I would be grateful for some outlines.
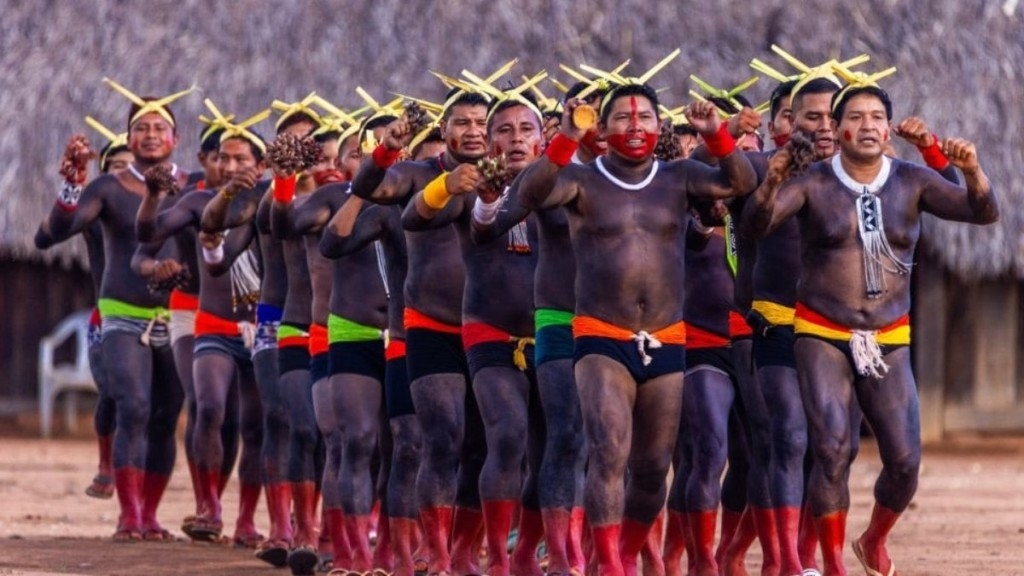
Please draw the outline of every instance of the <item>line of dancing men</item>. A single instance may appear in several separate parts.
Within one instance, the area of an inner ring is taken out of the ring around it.
[[[119,135],[88,119],[110,142],[98,155],[101,175],[89,181],[90,146],[84,135],[71,138],[61,163],[62,187],[35,240],[41,248],[83,233],[98,297],[90,356],[101,394],[95,417],[101,462],[88,494],[118,500],[117,541],[174,539],[156,518],[175,460],[175,428],[183,405],[187,413],[185,445],[196,507],[181,525],[188,537],[252,548],[261,560],[297,574],[456,574],[745,575],[748,549],[759,540],[762,576],[842,575],[850,467],[864,422],[877,439],[882,462],[870,522],[851,548],[868,575],[897,573],[886,540],[916,491],[921,455],[918,400],[910,359],[910,276],[923,213],[981,225],[998,220],[997,202],[971,141],[936,136],[918,117],[893,123],[892,103],[877,74],[851,71],[868,57],[778,72],[755,59],[755,68],[777,83],[766,106],[752,107],[740,92],[700,84],[706,93],[681,110],[662,106],[650,80],[678,51],[638,78],[584,66],[560,100],[545,98],[537,86],[546,74],[508,83],[515,60],[488,75],[441,76],[448,90],[442,104],[406,97],[382,105],[359,88],[367,107],[346,112],[315,94],[238,121],[208,100],[195,175],[172,163],[179,127],[169,105],[190,92],[142,98],[110,79],[105,82],[131,102],[126,133]],[[233,536],[225,538],[222,497],[236,460],[240,500]],[[920,149],[924,164],[896,159],[891,143],[893,133]],[[254,515],[264,493],[270,533],[258,534]],[[275,138],[267,141],[253,129],[274,111]],[[766,113],[770,151],[762,151],[761,116]]]

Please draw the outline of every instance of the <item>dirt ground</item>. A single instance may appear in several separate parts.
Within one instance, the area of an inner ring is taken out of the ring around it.
[[[116,519],[116,501],[89,499],[82,492],[95,470],[95,444],[86,440],[0,439],[0,575],[46,576],[57,575],[163,576],[189,574],[254,575],[273,571],[251,557],[251,552],[185,542],[118,544],[109,541]],[[1024,438],[974,438],[956,440],[926,451],[918,496],[890,539],[890,548],[903,576],[982,574],[993,576],[1024,575]],[[879,470],[877,450],[868,440],[851,476],[852,502],[848,538],[857,535],[866,524],[870,510],[872,484]],[[179,451],[179,462],[159,517],[167,528],[180,535],[177,524],[190,511],[191,493],[182,455]],[[226,496],[225,511],[237,510],[237,489],[231,486]],[[863,573],[847,545],[846,562],[851,575]],[[748,558],[748,569],[756,575],[761,560],[754,550]]]

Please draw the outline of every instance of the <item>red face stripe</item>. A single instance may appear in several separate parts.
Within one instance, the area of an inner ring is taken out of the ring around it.
[[[845,130],[843,134],[844,139],[849,142],[850,140],[851,142],[853,138],[851,133],[849,130]]]

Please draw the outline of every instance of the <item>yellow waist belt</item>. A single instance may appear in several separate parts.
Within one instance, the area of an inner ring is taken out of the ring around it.
[[[766,300],[754,300],[752,303],[752,309],[762,315],[766,321],[775,326],[790,326],[794,325],[795,309]]]

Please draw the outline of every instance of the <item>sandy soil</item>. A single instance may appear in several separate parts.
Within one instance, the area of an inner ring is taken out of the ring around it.
[[[186,542],[118,544],[109,541],[116,519],[116,501],[91,499],[82,492],[95,470],[95,444],[84,440],[0,439],[0,575],[101,574],[110,576],[200,574],[245,575],[271,573],[271,569],[252,558],[249,551]],[[991,576],[1024,574],[1024,439],[995,439],[975,438],[952,441],[926,452],[918,496],[890,539],[890,548],[903,576],[986,574]],[[848,537],[858,535],[868,521],[873,481],[879,470],[877,451],[869,440],[864,447],[851,477],[852,505]],[[167,528],[179,534],[177,525],[193,504],[182,453],[159,518]],[[225,511],[237,510],[237,488],[231,485],[226,496]],[[851,574],[863,573],[847,546],[847,566]],[[747,565],[754,575],[759,569],[759,554],[752,552]],[[266,531],[265,519],[259,529]]]

